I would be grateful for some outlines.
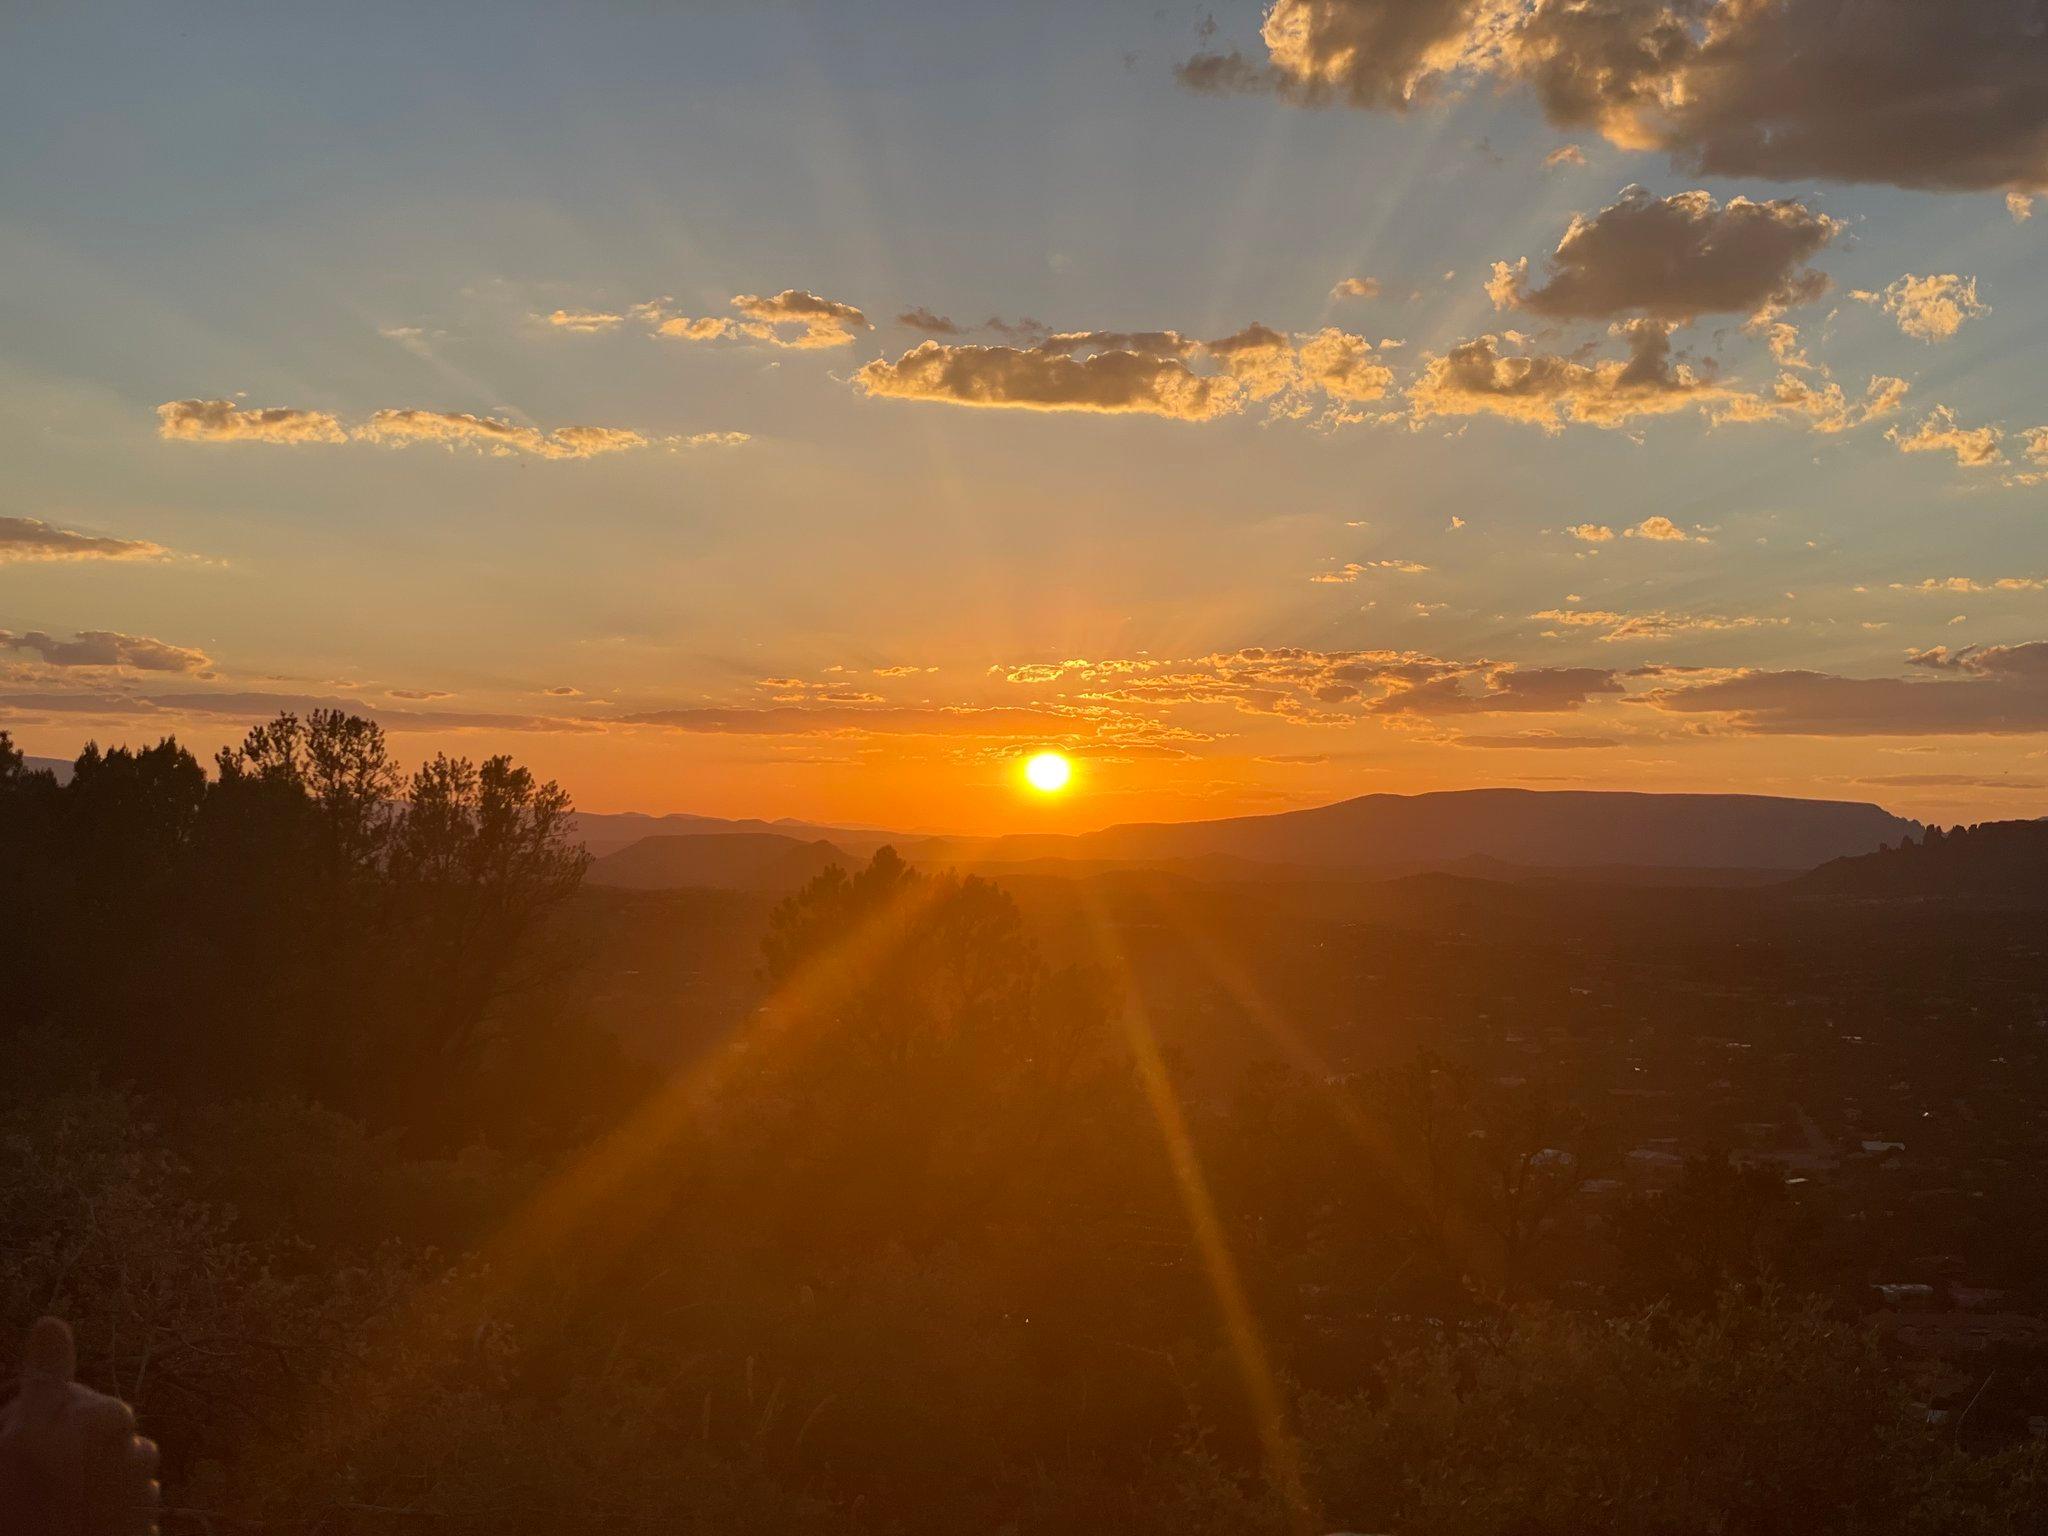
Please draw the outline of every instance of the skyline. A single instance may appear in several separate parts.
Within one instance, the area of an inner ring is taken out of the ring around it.
[[[1881,68],[1959,73],[2011,107],[1889,138],[1815,89],[1763,151],[1728,136],[1711,92],[1576,101],[1555,78],[1573,47],[1476,0],[1423,4],[1435,27],[1403,54],[1376,0],[1283,0],[1262,34],[1260,8],[1049,7],[964,21],[935,6],[546,10],[519,6],[190,23],[142,7],[26,12],[7,22],[5,122],[25,151],[0,170],[0,235],[8,254],[0,445],[16,471],[0,512],[0,723],[36,755],[172,733],[204,753],[280,709],[333,704],[376,715],[404,758],[511,751],[595,810],[689,811],[992,833],[1260,812],[1368,793],[1493,785],[1772,793],[1869,800],[1929,822],[2038,814],[2048,796],[2048,406],[2028,357],[2048,329],[2032,191],[2048,189],[2048,108],[2024,89],[2045,44],[2003,0],[1973,0],[1944,53],[1899,12],[1859,41]],[[1077,762],[1067,795],[1021,793],[1022,758],[1051,747]]]

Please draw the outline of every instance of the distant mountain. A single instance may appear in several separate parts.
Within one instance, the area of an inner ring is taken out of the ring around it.
[[[649,836],[596,858],[587,877],[592,884],[643,889],[667,889],[692,887],[773,892],[793,891],[833,864],[848,867],[860,862],[829,842],[761,832],[718,832]]]
[[[898,846],[916,862],[998,863],[1057,858],[1128,864],[1229,858],[1322,871],[1376,871],[1448,868],[1470,860],[1552,869],[1806,870],[1834,858],[1866,854],[1918,834],[1921,826],[1870,804],[1759,796],[1488,789],[1404,795],[1374,794],[1307,810],[1198,822],[1124,825],[1077,836],[1025,835],[986,840],[928,840]]]
[[[1961,896],[2019,898],[2048,904],[2048,820],[1986,823],[1945,832],[1932,828],[1923,840],[1860,857],[1837,859],[1799,879],[1795,888],[1812,893],[1868,897]]]
[[[74,760],[46,757],[26,756],[23,761],[24,768],[30,772],[47,770],[52,773],[59,784],[68,783],[74,771]]]
[[[874,828],[825,826],[788,818],[773,820],[743,819],[737,820],[689,814],[599,813],[578,812],[574,818],[574,835],[592,855],[601,857],[649,837],[675,835],[774,835],[800,840],[828,839],[863,858],[887,842],[917,841],[917,834],[905,836]]]

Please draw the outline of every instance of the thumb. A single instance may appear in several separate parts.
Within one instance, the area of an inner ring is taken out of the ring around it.
[[[67,1402],[76,1367],[75,1345],[70,1328],[61,1319],[45,1316],[36,1323],[30,1333],[24,1353],[17,1407],[18,1421],[45,1421],[55,1417]]]

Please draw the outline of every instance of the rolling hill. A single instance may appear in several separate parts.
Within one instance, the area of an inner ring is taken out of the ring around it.
[[[639,889],[707,888],[781,893],[794,890],[831,865],[850,867],[858,861],[830,842],[762,832],[651,835],[596,858],[587,876],[592,884]]]

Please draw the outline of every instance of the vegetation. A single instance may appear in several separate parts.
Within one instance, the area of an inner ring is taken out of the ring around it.
[[[77,1324],[84,1380],[129,1398],[163,1446],[170,1531],[557,1532],[1294,1532],[1339,1529],[1519,1536],[1589,1532],[2016,1533],[2041,1528],[2044,1463],[2035,1445],[1937,1432],[1854,1318],[1793,1293],[1814,1238],[1775,1178],[1698,1158],[1661,1199],[1626,1201],[1595,1230],[1563,1219],[1578,1188],[1616,1165],[1613,1131],[1541,1082],[1506,1083],[1434,1054],[1347,1078],[1262,1067],[1212,1094],[1187,1093],[1168,1045],[1100,967],[1054,961],[1012,898],[984,880],[914,872],[886,851],[852,876],[831,868],[774,911],[762,940],[762,1007],[659,1069],[585,1026],[562,999],[595,986],[558,918],[582,871],[562,794],[509,763],[439,760],[403,777],[365,721],[324,714],[262,726],[207,774],[177,745],[86,753],[63,786],[0,745],[0,983],[10,1071],[0,1092],[0,1326],[56,1310]]]

